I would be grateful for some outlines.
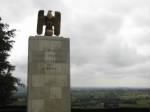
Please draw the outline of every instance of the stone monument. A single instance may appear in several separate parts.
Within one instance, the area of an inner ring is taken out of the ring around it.
[[[71,110],[71,103],[70,99],[71,95],[70,88],[70,42],[69,38],[66,38],[58,36],[60,33],[60,14],[59,12],[55,12],[55,16],[52,16],[52,11],[49,11],[47,16],[44,16],[44,11],[39,11],[37,29],[37,33],[40,34],[42,33],[43,25],[46,25],[45,34],[45,36],[30,36],[29,40],[28,61],[28,112],[70,112]],[[57,36],[53,36],[53,32],[55,35]]]

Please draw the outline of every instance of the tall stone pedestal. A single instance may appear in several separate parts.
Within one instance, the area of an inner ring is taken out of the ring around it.
[[[61,37],[41,36],[33,36],[29,38],[29,39],[28,70],[28,112],[69,112],[71,111],[71,107],[70,96],[71,95],[70,88],[70,47],[69,40],[70,39]]]

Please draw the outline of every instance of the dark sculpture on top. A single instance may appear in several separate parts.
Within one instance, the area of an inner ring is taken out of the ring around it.
[[[52,11],[50,11],[52,10],[48,11],[47,16],[44,16],[44,10],[40,10],[38,13],[38,17],[37,28],[37,34],[40,34],[38,35],[42,34],[43,30],[43,26],[45,25],[46,26],[45,29],[45,36],[52,36],[54,33],[57,37],[60,33],[60,30],[61,16],[60,12],[55,11],[55,16],[52,15]]]

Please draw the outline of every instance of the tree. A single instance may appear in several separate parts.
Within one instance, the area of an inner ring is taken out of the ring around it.
[[[13,92],[17,91],[17,89],[16,85],[20,84],[19,83],[19,79],[18,79],[13,76],[12,75],[12,71],[15,70],[15,66],[14,66],[8,61],[8,57],[11,55],[9,53],[13,46],[13,44],[15,41],[13,39],[15,35],[15,29],[13,29],[9,30],[9,25],[5,23],[2,23],[1,21],[1,17],[0,19],[0,106],[8,104],[12,102],[12,96]]]

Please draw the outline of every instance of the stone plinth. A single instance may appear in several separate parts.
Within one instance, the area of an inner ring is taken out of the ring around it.
[[[28,112],[70,112],[71,108],[70,95],[71,95],[70,88],[70,42],[68,38],[59,37],[43,36],[33,36],[29,38],[28,67]]]

